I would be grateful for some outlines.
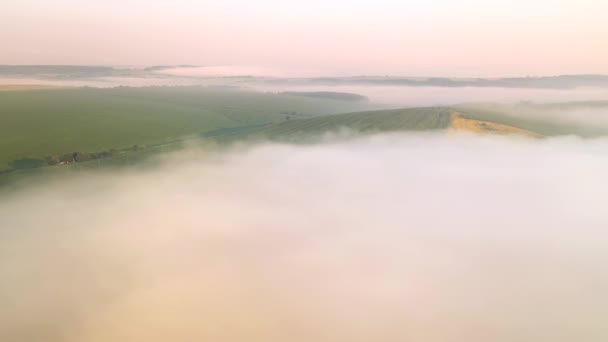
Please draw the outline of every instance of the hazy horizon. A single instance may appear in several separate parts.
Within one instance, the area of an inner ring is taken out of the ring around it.
[[[83,2],[72,0],[47,1],[33,0],[7,0],[0,7],[4,18],[0,38],[4,43],[0,64],[148,65],[177,64],[252,66],[352,74],[394,74],[415,76],[484,77],[571,74],[608,73],[608,45],[602,44],[608,34],[608,25],[604,25],[604,17],[608,10],[608,2],[591,0],[573,1],[458,1],[436,0],[424,2],[379,0],[375,1],[315,0],[297,4],[275,0],[255,1],[232,0],[219,2],[199,1],[172,2],[167,0]]]

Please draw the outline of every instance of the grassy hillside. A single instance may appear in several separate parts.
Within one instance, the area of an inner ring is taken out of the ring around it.
[[[18,167],[14,160],[41,159],[50,154],[70,153],[74,151],[95,152],[132,146],[163,143],[185,136],[203,134],[210,131],[285,121],[287,112],[291,118],[306,117],[366,109],[365,104],[337,100],[200,87],[161,87],[129,88],[123,87],[110,89],[80,88],[53,90],[39,90],[0,92],[0,171]]]
[[[482,134],[505,135],[514,135],[525,136],[535,138],[543,138],[544,136],[534,131],[528,130],[526,129],[485,120],[481,120],[463,117],[462,113],[456,112],[452,112],[451,123],[450,129],[456,131],[464,131]]]
[[[251,139],[271,139],[296,141],[301,140],[306,141],[329,131],[336,131],[345,128],[360,132],[395,131],[412,130],[416,131],[425,130],[446,129],[450,127],[452,111],[448,108],[415,108],[407,109],[358,112],[339,114],[262,124],[249,124],[228,128],[221,128],[209,131],[201,136],[203,144],[206,139],[221,141],[239,141]],[[38,167],[30,169],[21,169],[14,172],[0,173],[0,187],[6,190],[12,186],[16,187],[23,182],[30,183],[68,175],[73,172],[120,167],[133,167],[137,165],[145,165],[147,160],[154,160],[154,156],[179,149],[183,144],[177,142],[150,146],[143,149],[136,150],[123,150],[104,158],[48,167]],[[278,121],[284,120],[281,114]]]
[[[571,103],[534,105],[529,104],[513,105],[488,104],[484,105],[466,105],[450,107],[432,107],[360,112],[341,114],[306,119],[286,121],[275,124],[255,127],[243,127],[239,129],[219,131],[214,135],[221,139],[242,139],[246,137],[255,137],[286,140],[299,140],[317,136],[323,133],[347,129],[357,132],[412,131],[446,129],[450,128],[488,134],[516,134],[536,137],[566,135],[576,135],[584,137],[608,136],[608,129],[589,122],[585,124],[567,123],[560,119],[564,113],[581,109],[605,109],[608,117],[608,102],[573,102]]]
[[[527,116],[525,110],[531,106],[480,105],[416,108],[354,112],[317,116],[353,107],[348,102],[288,95],[264,94],[201,88],[127,88],[123,89],[82,89],[18,92],[16,97],[5,97],[12,108],[10,115],[5,106],[0,110],[7,125],[0,126],[0,151],[7,162],[5,171],[0,170],[0,185],[13,184],[23,180],[40,179],[69,172],[112,167],[130,167],[144,162],[159,154],[179,149],[183,146],[177,138],[188,136],[204,144],[209,139],[220,142],[248,141],[265,139],[295,142],[311,142],[328,132],[351,131],[365,133],[402,131],[461,130],[485,134],[521,135],[538,138],[562,134],[588,136],[607,135],[605,129],[567,125],[551,120],[551,116]],[[48,165],[41,158],[48,153],[67,151],[101,151],[114,147],[119,149],[109,154],[88,158],[86,154],[79,155],[79,160],[74,159],[53,167],[39,167]],[[589,103],[541,105],[543,111],[589,107]],[[146,148],[128,148],[133,144],[146,145]],[[602,108],[608,104],[595,103],[594,106]],[[5,172],[12,167],[18,172]]]
[[[608,131],[605,127],[601,127],[593,124],[591,120],[585,124],[572,122],[565,122],[561,118],[566,114],[570,112],[575,112],[583,110],[605,110],[607,118],[608,116],[608,102],[604,101],[589,101],[585,102],[554,103],[546,104],[521,104],[513,105],[491,104],[468,104],[455,107],[462,113],[462,117],[475,120],[482,120],[515,127],[535,132],[544,136],[577,135],[583,137],[594,137],[607,135]],[[585,113],[576,113],[583,121]]]
[[[450,125],[450,116],[452,111],[448,108],[442,107],[429,107],[425,108],[414,108],[391,110],[370,111],[349,113],[289,121],[252,129],[247,131],[228,132],[220,138],[238,139],[246,137],[262,137],[274,139],[283,139],[296,140],[322,134],[326,132],[337,131],[341,129],[347,129],[359,132],[414,131],[442,129],[447,129]]]

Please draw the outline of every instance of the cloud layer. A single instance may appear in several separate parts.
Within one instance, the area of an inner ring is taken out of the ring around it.
[[[178,153],[153,170],[88,174],[0,197],[0,341],[10,341],[365,341],[604,341],[608,336],[605,326],[608,278],[606,250],[608,219],[605,209],[608,198],[608,140],[582,140],[571,138],[537,140],[435,134],[431,135],[383,135],[304,146],[264,144],[220,152],[194,149]]]

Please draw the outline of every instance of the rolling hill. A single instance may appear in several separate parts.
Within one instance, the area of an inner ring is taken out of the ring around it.
[[[589,102],[533,105],[529,104],[511,105],[485,104],[364,111],[336,112],[365,107],[358,101],[348,101],[296,95],[255,93],[232,90],[193,87],[179,88],[68,89],[58,90],[33,90],[0,93],[0,100],[5,105],[0,110],[5,125],[0,126],[0,161],[4,162],[4,169],[0,168],[0,183],[7,184],[31,174],[58,174],[66,170],[133,165],[156,155],[181,148],[183,139],[203,142],[209,140],[220,143],[271,141],[295,143],[319,142],[327,133],[368,134],[383,132],[419,132],[423,131],[452,132],[462,131],[483,134],[518,135],[533,138],[567,135],[594,137],[608,135],[608,129],[591,125],[575,125],[567,124],[551,116],[580,108],[608,109],[608,102]],[[45,167],[58,164],[62,167]]]
[[[507,104],[484,103],[480,104],[465,104],[453,107],[461,113],[463,118],[474,120],[483,120],[524,129],[546,136],[574,135],[582,137],[596,137],[608,135],[608,101],[583,101],[579,102],[536,104],[529,103]],[[593,121],[592,115],[596,117],[597,122]],[[570,120],[574,117],[578,120]]]
[[[304,140],[329,132],[344,130],[361,133],[378,132],[413,131],[439,130],[468,131],[476,133],[509,135],[514,134],[537,138],[564,135],[574,135],[584,137],[595,137],[608,135],[608,128],[597,125],[565,122],[560,119],[565,113],[590,108],[606,112],[606,122],[608,122],[608,102],[573,102],[560,104],[518,105],[501,105],[495,104],[473,105],[462,105],[450,107],[430,107],[358,112],[295,120],[225,132],[215,135],[216,138],[234,140],[248,138],[264,138],[289,141]]]
[[[269,124],[293,118],[304,118],[370,108],[369,104],[358,102],[280,94],[250,92],[232,89],[200,87],[145,87],[139,88],[120,87],[111,89],[88,88],[73,88],[46,90],[10,91],[0,92],[0,171],[23,167],[34,166],[49,155],[71,153],[76,151],[94,153],[145,145],[162,144],[189,136],[203,135],[210,131]]]
[[[333,132],[346,129],[355,132],[365,132],[410,131],[437,130],[446,129],[450,127],[452,110],[446,107],[426,107],[424,108],[414,108],[391,110],[369,111],[331,115],[320,117],[287,121],[279,123],[237,132],[229,132],[218,137],[224,139],[265,138],[283,140],[299,140],[317,136],[327,132]]]

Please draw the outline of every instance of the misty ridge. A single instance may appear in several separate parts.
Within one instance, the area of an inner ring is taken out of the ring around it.
[[[544,76],[535,76],[500,78],[425,77],[387,76],[346,76],[328,77],[327,74],[340,74],[340,71],[327,71],[323,73],[317,72],[318,76],[309,76],[310,72],[303,72],[296,69],[228,66],[162,65],[142,67],[85,66],[25,65],[0,65],[0,77],[37,77],[43,79],[87,79],[99,77],[172,77],[208,78],[229,77],[259,78],[270,84],[337,86],[359,85],[382,86],[437,87],[511,88],[564,89],[572,89],[582,87],[608,88],[608,76],[599,74]]]
[[[514,104],[493,104],[489,103],[483,104],[466,104],[461,107],[466,108],[475,108],[475,110],[488,112],[497,111],[513,117],[526,118],[542,121],[559,123],[570,126],[578,126],[603,129],[607,128],[608,122],[608,101],[589,101],[587,102],[553,103],[537,104],[526,102],[522,102]]]
[[[608,342],[608,50],[607,1],[359,0],[85,1],[4,0],[0,2],[0,240],[0,342]]]
[[[100,341],[371,341],[604,341],[606,307],[608,219],[603,210],[608,199],[608,105],[604,88],[543,89],[423,86],[347,85],[324,86],[235,77],[200,79],[149,78],[131,75],[74,78],[81,83],[15,84],[0,93],[0,113],[8,124],[0,128],[0,163],[0,277],[0,327],[0,341],[91,342]],[[140,73],[167,71],[165,66],[142,68]]]
[[[279,93],[342,93],[346,96],[365,97],[380,107],[388,109],[405,107],[446,106],[470,103],[488,103],[515,104],[521,102],[542,103],[596,101],[605,101],[608,96],[608,75],[573,75],[497,78],[484,78],[380,76],[355,76],[347,74],[329,78],[328,74],[342,74],[339,70],[311,71],[301,71],[295,68],[283,68],[223,66],[169,65],[143,66],[106,66],[0,65],[0,83],[27,86],[36,84],[63,87],[90,87],[103,88],[128,87],[181,87],[188,86],[221,87],[251,91]],[[571,120],[576,121],[578,116],[573,114]]]
[[[604,319],[608,298],[603,290],[608,282],[606,245],[608,220],[603,209],[608,196],[607,138],[585,139],[569,137],[538,139],[516,136],[475,135],[467,132],[374,134],[363,137],[353,131],[337,136],[331,134],[312,144],[271,143],[237,144],[225,147],[193,146],[160,157],[153,167],[82,172],[27,186],[0,197],[0,299],[5,304],[0,312],[0,339],[4,341],[165,341],[169,340],[262,341],[274,340],[381,341],[496,341],[571,340],[602,341],[608,337]]]

